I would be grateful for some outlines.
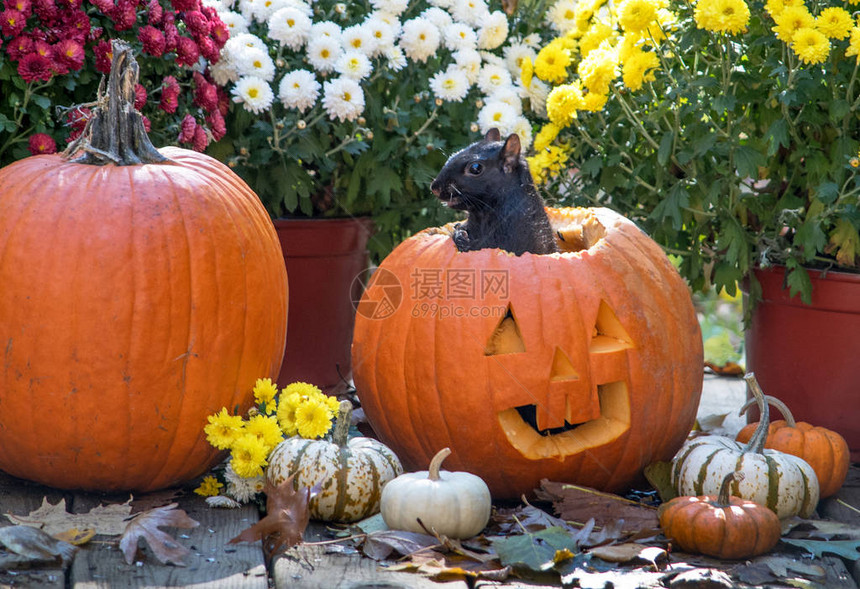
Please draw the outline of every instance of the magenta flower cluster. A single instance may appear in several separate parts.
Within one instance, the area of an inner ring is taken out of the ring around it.
[[[226,94],[208,78],[207,66],[218,61],[221,49],[229,37],[229,31],[213,8],[202,5],[200,0],[2,0],[0,15],[0,69],[24,82],[14,85],[24,95],[8,102],[15,107],[10,114],[0,104],[0,122],[11,121],[19,130],[10,132],[11,123],[0,127],[0,164],[5,164],[14,144],[26,142],[30,153],[50,153],[57,150],[57,141],[72,141],[83,130],[89,110],[85,107],[66,110],[65,116],[56,115],[54,106],[70,107],[93,99],[101,75],[109,73],[112,55],[111,39],[123,39],[134,46],[141,73],[136,96],[136,106],[143,114],[149,131],[154,127],[154,141],[184,144],[202,152],[211,141],[220,139],[226,132],[224,117],[229,103]],[[39,96],[52,101],[50,108],[35,109]]]

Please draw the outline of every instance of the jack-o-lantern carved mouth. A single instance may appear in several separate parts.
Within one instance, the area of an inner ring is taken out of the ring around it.
[[[636,347],[605,300],[600,306],[588,350],[588,382],[583,381],[569,356],[559,347],[555,348],[549,375],[549,398],[540,404],[524,405],[503,410],[498,415],[499,424],[512,446],[528,459],[555,458],[559,459],[610,443],[629,429],[631,420],[630,399],[627,384],[627,350]],[[508,314],[501,320],[485,346],[485,355],[499,357],[526,353],[526,347],[513,311],[509,308]]]

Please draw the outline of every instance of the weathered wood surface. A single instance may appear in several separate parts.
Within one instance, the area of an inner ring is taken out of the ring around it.
[[[138,563],[126,564],[117,546],[118,538],[97,537],[81,549],[68,570],[48,569],[0,572],[0,589],[16,587],[88,589],[150,587],[178,587],[244,589],[312,589],[431,588],[464,589],[468,586],[463,580],[441,584],[411,573],[386,571],[374,561],[346,548],[333,549],[313,542],[325,537],[325,525],[312,523],[306,535],[307,544],[295,547],[266,566],[260,544],[228,544],[229,540],[258,520],[260,515],[250,506],[235,510],[209,508],[201,498],[185,489],[178,492],[175,499],[184,510],[202,525],[191,530],[167,529],[168,533],[193,551],[186,567],[159,564],[146,547],[141,549]],[[0,473],[0,514],[11,513],[24,515],[38,508],[45,496],[53,505],[65,497],[67,509],[76,513],[85,513],[100,503],[124,503],[129,497],[64,492],[21,481]],[[745,399],[742,380],[706,377],[700,415],[735,413]],[[860,515],[844,505],[860,506],[860,468],[854,465],[848,482],[837,498],[822,502],[819,509],[822,516],[860,525]],[[834,556],[813,561],[827,574],[826,582],[816,586],[848,588],[858,586],[850,574],[853,567],[855,578],[860,576],[860,563],[846,563]],[[504,583],[480,581],[479,587],[538,589],[551,586],[512,579]],[[5,517],[0,516],[0,526],[11,525]],[[636,576],[631,573],[627,581],[636,584]],[[684,586],[679,576],[677,586]],[[613,581],[619,587],[617,575]]]

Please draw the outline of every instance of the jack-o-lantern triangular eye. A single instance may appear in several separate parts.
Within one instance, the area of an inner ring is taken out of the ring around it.
[[[553,360],[550,378],[552,382],[579,380],[579,374],[574,368],[572,362],[566,353],[556,346]]]
[[[517,353],[525,352],[525,344],[521,333],[512,309],[509,305],[505,314],[499,322],[487,341],[484,352],[486,356]]]
[[[589,348],[590,353],[603,353],[619,351],[635,347],[633,341],[618,319],[614,311],[607,305],[605,301],[601,301],[599,308],[592,339]]]

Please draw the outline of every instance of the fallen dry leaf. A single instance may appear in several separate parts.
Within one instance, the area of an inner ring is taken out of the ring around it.
[[[132,520],[128,522],[120,541],[120,548],[128,565],[133,562],[141,539],[145,540],[154,555],[160,562],[165,564],[169,563],[179,566],[185,566],[184,559],[190,554],[190,550],[178,543],[168,534],[159,528],[164,527],[193,528],[200,524],[192,518],[183,510],[177,508],[177,503],[165,506],[151,509],[135,515]]]
[[[76,528],[72,528],[63,532],[53,535],[54,538],[66,542],[75,546],[80,546],[90,541],[96,534],[96,530],[91,528],[80,530]]]
[[[308,503],[318,491],[317,487],[311,488],[303,487],[298,490],[293,489],[293,475],[278,485],[273,485],[267,481],[264,491],[267,497],[267,515],[261,520],[232,539],[229,543],[262,541],[265,554],[268,558],[302,542],[304,534],[310,519]]]
[[[656,566],[657,562],[666,560],[668,556],[666,550],[658,547],[650,546],[644,546],[640,544],[629,543],[615,545],[599,546],[588,551],[591,555],[607,562],[622,563],[628,563],[634,561],[643,561]]]
[[[545,479],[541,482],[541,487],[534,492],[539,499],[551,501],[557,516],[566,521],[571,521],[583,524],[593,517],[598,527],[605,527],[616,522],[623,522],[622,527],[625,532],[635,532],[645,529],[659,528],[656,508],[639,504],[614,494],[602,492],[592,489],[575,485],[549,481]]]
[[[93,529],[97,535],[115,536],[123,534],[132,509],[130,502],[131,498],[123,504],[117,504],[99,505],[85,514],[73,514],[66,511],[65,499],[60,500],[56,505],[51,505],[45,496],[40,507],[25,516],[10,514],[5,514],[7,518],[15,524],[38,528],[52,536],[74,529]]]
[[[35,566],[58,565],[67,566],[73,558],[78,548],[68,543],[54,538],[43,531],[31,526],[17,525],[0,528],[0,545],[4,546],[11,554],[0,555],[0,569],[26,568]]]

